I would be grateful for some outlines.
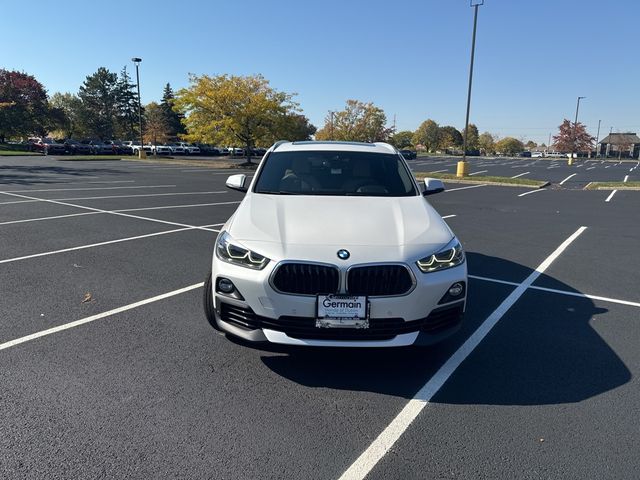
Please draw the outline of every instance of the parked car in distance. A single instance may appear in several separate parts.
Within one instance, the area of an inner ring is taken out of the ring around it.
[[[417,152],[411,150],[405,149],[399,150],[399,152],[406,160],[416,159],[417,157]]]
[[[179,143],[171,143],[167,145],[171,150],[171,152],[175,155],[184,155],[186,152],[183,146]]]
[[[82,143],[79,141],[71,139],[67,139],[64,143],[65,148],[66,152],[72,155],[81,154],[91,154],[91,148],[88,144]]]
[[[89,143],[92,153],[96,155],[109,155],[114,153],[112,145],[104,142],[100,140],[91,140]]]
[[[203,302],[206,316],[212,327],[247,341],[318,347],[391,347],[434,344],[455,333],[462,325],[467,295],[467,267],[463,248],[453,232],[425,197],[445,190],[440,179],[427,178],[419,182],[413,176],[405,160],[393,146],[383,143],[331,142],[303,142],[278,142],[269,150],[252,180],[242,173],[227,178],[226,187],[246,193],[243,201],[221,229],[213,247],[210,274],[206,277]]]
[[[177,142],[177,145],[180,145],[184,150],[187,155],[196,155],[201,153],[200,149],[198,146],[184,142]]]
[[[528,157],[526,158],[532,157],[532,153],[528,151],[523,151],[518,154],[519,157]]]
[[[243,156],[245,153],[243,148],[233,147],[229,147],[230,155],[237,156]]]
[[[111,146],[113,154],[122,155],[130,155],[134,152],[131,147],[123,142],[115,140],[109,140],[104,143]]]
[[[31,146],[30,150],[41,153],[45,155],[52,154],[62,154],[66,153],[66,149],[65,145],[56,142],[50,138],[45,138],[36,137],[29,139]]]
[[[150,145],[151,152],[155,155],[170,155],[173,153],[171,147],[167,145]],[[145,151],[146,149],[147,145],[146,147],[145,145]]]
[[[551,153],[547,153],[546,156],[552,158],[562,158],[565,156],[561,153],[557,152],[553,152]]]
[[[532,152],[531,155],[532,158],[542,158],[544,157],[544,153],[543,152],[535,151],[536,152]]]
[[[200,149],[200,153],[203,155],[219,155],[219,151],[214,147],[212,145],[200,143],[195,143],[197,144],[192,144]]]
[[[265,155],[267,151],[267,149],[258,147],[252,149],[252,155],[261,157]]]

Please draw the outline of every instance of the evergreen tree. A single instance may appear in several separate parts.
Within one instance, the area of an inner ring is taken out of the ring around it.
[[[79,97],[82,101],[82,113],[81,117],[82,121],[83,129],[89,136],[103,139],[109,139],[114,138],[117,124],[118,102],[118,75],[101,66],[94,74],[87,76],[83,84],[79,90]]]
[[[175,98],[174,93],[169,83],[164,87],[162,100],[160,104],[167,128],[168,137],[176,138],[180,135],[186,133],[184,126],[181,121],[182,115],[175,111],[173,107],[174,106]]]
[[[127,71],[126,66],[124,66],[118,79],[116,88],[117,102],[117,131],[118,137],[129,139],[131,140],[139,138],[138,127],[138,102],[136,84],[132,83],[131,79]]]

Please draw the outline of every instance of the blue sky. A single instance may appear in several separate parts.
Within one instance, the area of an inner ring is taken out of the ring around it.
[[[159,99],[166,81],[177,89],[188,85],[188,74],[262,74],[278,89],[299,94],[296,99],[312,122],[320,127],[328,110],[340,109],[349,98],[373,102],[384,109],[391,125],[395,113],[399,130],[414,129],[426,118],[463,128],[473,13],[468,0],[327,0],[320,2],[268,0],[99,1],[35,1],[27,2],[4,1],[0,45],[0,67],[32,73],[51,93],[59,91],[76,92],[85,77],[102,65],[117,72],[135,56],[142,56],[141,77],[143,103]],[[476,59],[471,120],[482,130],[546,143],[563,118],[574,118],[576,96],[587,96],[580,106],[580,118],[595,136],[598,120],[602,119],[601,137],[610,130],[640,132],[640,0],[536,0],[486,0],[479,13]]]

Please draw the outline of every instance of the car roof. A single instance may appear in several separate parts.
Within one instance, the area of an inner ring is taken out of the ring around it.
[[[363,152],[393,154],[397,153],[396,149],[392,146],[386,143],[380,142],[373,143],[357,142],[329,141],[302,141],[290,142],[285,141],[278,142],[272,147],[274,151],[282,152],[299,151],[340,151]]]

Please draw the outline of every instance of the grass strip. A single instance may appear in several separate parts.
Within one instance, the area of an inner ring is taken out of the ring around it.
[[[39,155],[36,153],[23,151],[15,150],[8,150],[0,149],[0,156],[26,156]]]
[[[536,187],[541,188],[550,184],[546,181],[536,180],[525,178],[514,178],[495,176],[488,176],[458,177],[454,174],[442,173],[420,172],[414,172],[414,176],[422,178],[436,178],[446,180],[451,180],[457,183],[480,184],[488,184],[509,186],[530,187]]]
[[[256,169],[260,162],[260,159],[254,159],[251,165],[247,165],[246,163],[237,163],[227,160],[227,157],[222,157],[219,159],[200,159],[194,158],[192,159],[164,158],[148,156],[146,159],[140,159],[134,156],[131,160],[143,163],[152,164],[156,166],[160,164],[169,165],[184,166],[201,167],[215,169],[232,169],[236,168],[247,169]]]
[[[593,182],[589,184],[584,188],[587,190],[640,190],[640,181],[632,181],[630,182]]]
[[[51,157],[59,161],[115,161],[137,159],[137,157],[131,156],[100,155],[64,155],[66,156],[51,155]]]

